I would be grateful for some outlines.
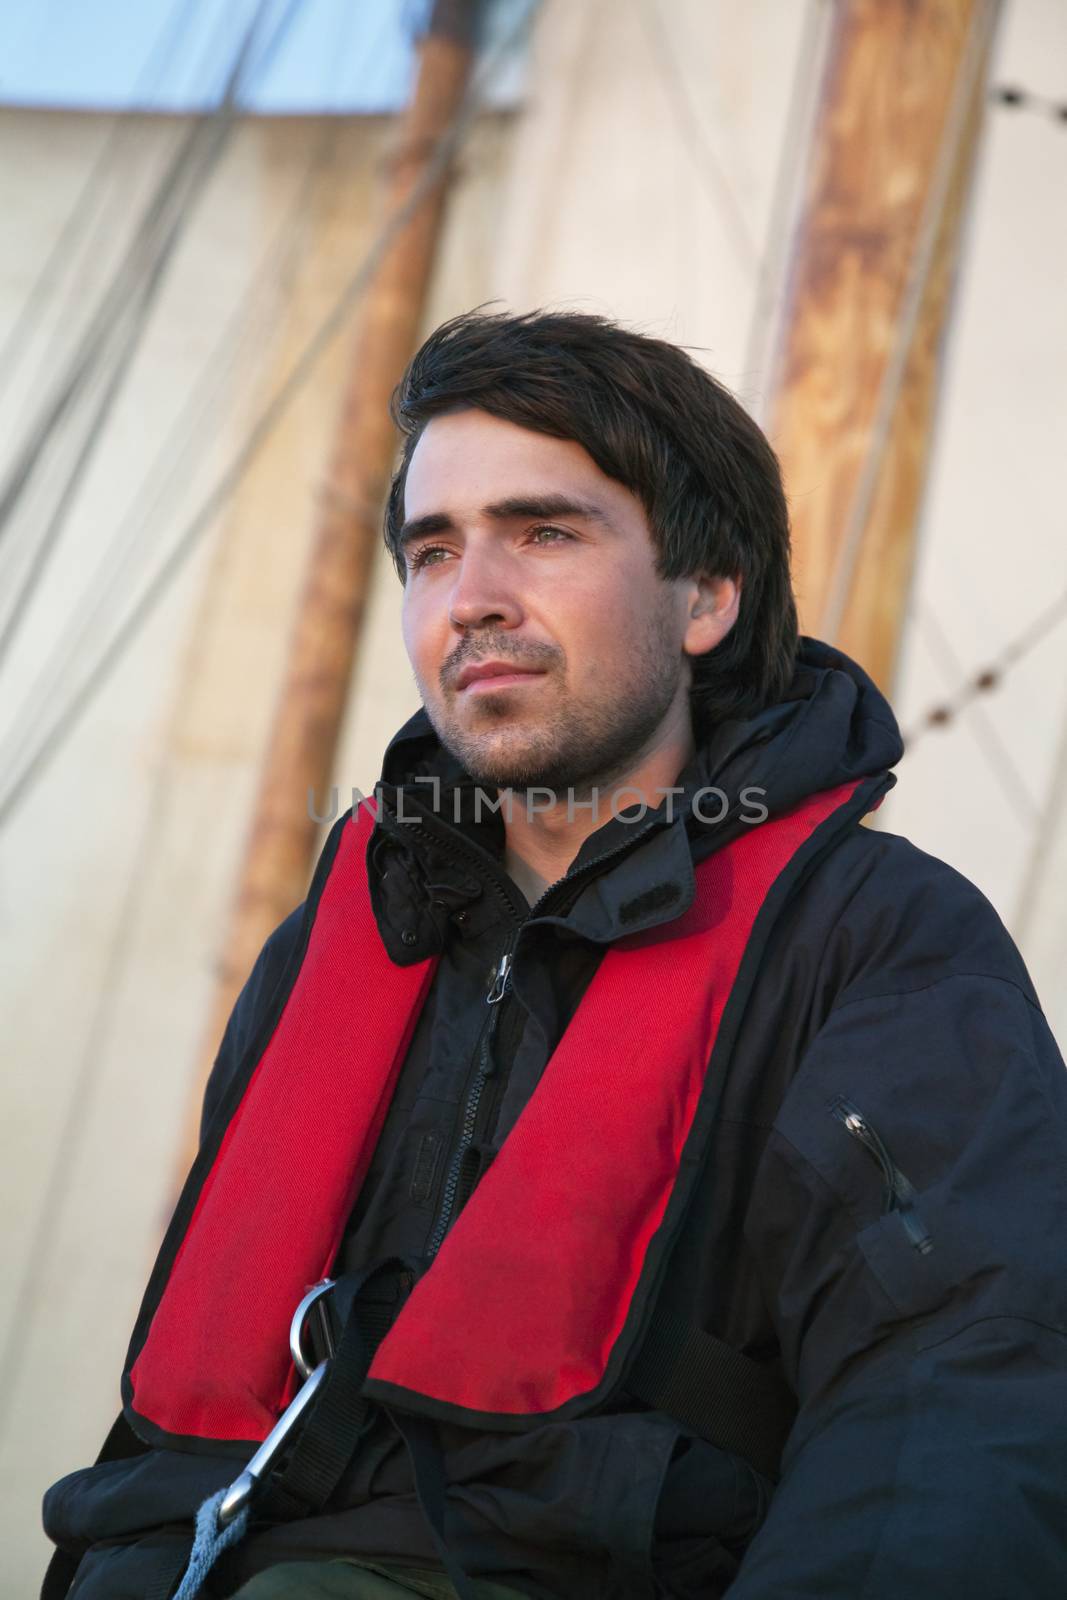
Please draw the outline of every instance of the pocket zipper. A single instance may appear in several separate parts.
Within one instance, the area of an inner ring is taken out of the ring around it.
[[[923,1223],[918,1211],[914,1186],[895,1164],[884,1142],[862,1113],[849,1100],[839,1096],[830,1105],[830,1112],[844,1127],[874,1158],[880,1166],[886,1186],[883,1213],[896,1212],[900,1217],[912,1245],[922,1254],[928,1254],[932,1248],[932,1240]]]

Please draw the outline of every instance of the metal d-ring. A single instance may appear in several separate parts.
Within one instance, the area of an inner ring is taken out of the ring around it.
[[[292,1359],[301,1377],[308,1379],[312,1371],[312,1363],[305,1355],[303,1349],[303,1335],[306,1322],[311,1311],[318,1305],[319,1311],[319,1327],[325,1346],[327,1356],[333,1356],[334,1344],[323,1299],[335,1286],[335,1280],[326,1278],[309,1290],[299,1303],[293,1315],[290,1327],[289,1342]]]

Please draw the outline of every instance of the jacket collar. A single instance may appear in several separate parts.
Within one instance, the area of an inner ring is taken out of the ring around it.
[[[499,814],[489,826],[463,809],[474,793],[471,785],[459,796],[457,825],[449,791],[441,790],[447,804],[436,811],[422,803],[428,790],[382,783],[378,786],[379,814],[368,852],[370,894],[382,937],[393,960],[405,966],[440,952],[450,932],[474,939],[503,921],[516,925],[531,918],[531,910],[506,872],[503,863],[504,829]],[[693,902],[695,884],[692,849],[677,802],[669,820],[666,805],[639,817],[611,819],[587,839],[564,879],[547,891],[533,920],[603,944],[678,916]],[[574,881],[574,894],[564,893],[564,886]]]

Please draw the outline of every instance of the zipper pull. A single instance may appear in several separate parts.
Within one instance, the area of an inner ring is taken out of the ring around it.
[[[510,984],[511,967],[513,958],[511,951],[506,951],[502,956],[493,976],[493,980],[487,998],[487,1004],[496,1005],[504,996]]]
[[[895,1164],[884,1142],[864,1116],[854,1105],[839,1096],[830,1106],[831,1113],[845,1128],[875,1159],[882,1171],[886,1187],[883,1211],[887,1213],[896,1212],[900,1217],[911,1244],[922,1254],[928,1254],[932,1248],[932,1240],[921,1219],[916,1204],[916,1191],[910,1181]]]

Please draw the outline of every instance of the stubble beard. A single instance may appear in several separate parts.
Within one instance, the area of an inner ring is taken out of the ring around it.
[[[478,709],[483,730],[475,734],[447,715],[423,705],[442,743],[481,789],[511,790],[520,795],[531,789],[551,790],[561,798],[589,799],[595,786],[603,798],[610,786],[629,774],[662,725],[678,693],[685,667],[666,610],[652,618],[633,654],[623,682],[581,702],[565,692],[551,712],[523,711],[524,688],[504,689]],[[530,691],[531,695],[552,694],[551,684]]]

